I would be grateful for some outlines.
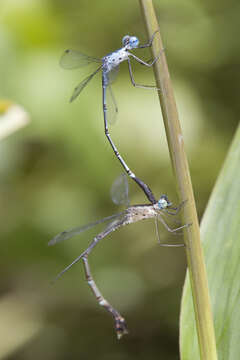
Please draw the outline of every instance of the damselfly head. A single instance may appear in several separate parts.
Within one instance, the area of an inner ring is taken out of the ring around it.
[[[167,196],[166,195],[162,195],[159,200],[158,203],[158,208],[161,209],[159,210],[164,209],[172,205],[173,204],[169,201]]]
[[[139,41],[137,37],[133,36],[132,36],[127,35],[123,37],[122,42],[123,46],[126,47],[128,48],[126,49],[130,49],[137,48],[139,44]]]

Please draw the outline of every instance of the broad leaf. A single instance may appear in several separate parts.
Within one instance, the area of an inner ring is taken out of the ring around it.
[[[213,191],[201,224],[201,237],[203,244],[213,313],[218,355],[218,360],[235,360],[240,358],[240,249],[240,128],[239,126],[221,172]],[[181,360],[200,359],[191,292],[189,278],[189,274],[187,274],[184,289],[182,303],[180,325],[180,336]]]

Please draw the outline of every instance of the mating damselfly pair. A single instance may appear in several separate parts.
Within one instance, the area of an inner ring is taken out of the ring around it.
[[[97,58],[86,55],[78,51],[70,50],[66,50],[62,56],[60,62],[61,66],[66,69],[73,69],[85,66],[91,63],[97,63],[101,65],[91,74],[82,80],[74,90],[70,101],[76,100],[75,99],[98,72],[102,71],[102,100],[105,134],[116,156],[120,162],[128,176],[136,182],[144,192],[150,203],[142,205],[136,205],[130,206],[128,200],[128,186],[126,175],[118,179],[114,184],[112,190],[112,197],[114,202],[119,203],[123,203],[127,206],[125,210],[92,223],[62,232],[53,238],[48,245],[53,245],[61,241],[66,240],[82,233],[100,224],[107,223],[105,229],[96,235],[86,250],[81,253],[75,260],[58,274],[56,280],[75,264],[82,259],[86,278],[99,304],[105,308],[114,318],[116,332],[119,339],[127,330],[126,322],[119,312],[103,297],[96,284],[91,274],[88,257],[93,248],[104,238],[124,226],[144,220],[149,219],[154,219],[158,241],[161,246],[168,246],[176,247],[183,246],[183,244],[171,244],[161,243],[158,228],[158,222],[161,222],[164,227],[171,233],[177,233],[188,225],[183,225],[176,228],[170,228],[165,218],[167,216],[174,216],[179,212],[184,202],[174,208],[166,195],[162,195],[158,202],[149,187],[132,172],[118,151],[110,135],[108,128],[108,123],[113,121],[117,114],[118,110],[117,104],[111,86],[116,77],[121,62],[127,61],[131,82],[136,87],[159,90],[153,86],[138,84],[134,80],[131,61],[133,59],[145,66],[150,67],[156,63],[161,55],[162,51],[152,60],[148,61],[144,61],[132,53],[131,50],[147,48],[151,47],[158,30],[153,33],[149,42],[141,46],[137,37],[127,35],[123,37],[121,48],[101,58]],[[109,115],[109,101],[113,112]]]

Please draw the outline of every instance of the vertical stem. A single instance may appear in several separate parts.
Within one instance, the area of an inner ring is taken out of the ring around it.
[[[191,225],[185,229],[184,234],[188,266],[192,291],[198,337],[201,359],[208,360],[216,360],[217,356],[214,330],[207,279],[202,247],[201,248],[199,226],[187,159],[184,148],[184,143],[170,77],[166,60],[165,53],[162,52],[159,60],[154,66],[154,70],[157,86],[162,91],[159,91],[159,97],[168,143],[173,169],[176,177],[178,194],[181,201],[188,200],[183,210],[183,219],[184,223],[191,223]],[[149,39],[159,27],[153,6],[152,0],[139,0],[148,34]],[[154,58],[159,55],[163,47],[160,33],[158,32],[152,46],[152,50]]]

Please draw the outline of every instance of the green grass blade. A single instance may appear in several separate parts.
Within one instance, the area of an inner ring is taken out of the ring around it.
[[[218,354],[218,358],[224,360],[235,360],[240,358],[240,342],[239,338],[240,330],[240,126],[239,126],[223,167],[213,191],[201,224],[201,238],[203,242],[204,251],[213,313]],[[196,360],[200,358],[197,342],[197,337],[189,278],[189,274],[187,274],[184,289],[181,308],[180,329],[181,360],[187,360],[192,359]]]

